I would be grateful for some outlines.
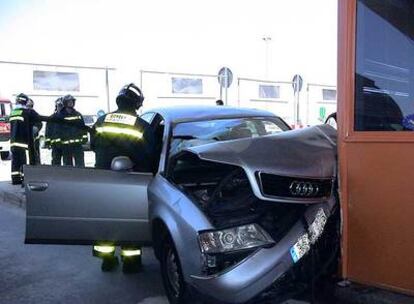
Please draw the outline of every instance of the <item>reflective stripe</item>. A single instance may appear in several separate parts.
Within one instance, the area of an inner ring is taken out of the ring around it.
[[[69,116],[71,117],[66,117],[63,119],[68,120],[79,120],[83,117],[79,116]]]
[[[141,139],[143,136],[142,132],[136,130],[124,128],[117,127],[111,126],[105,126],[96,128],[97,133],[105,133],[118,134],[122,134],[137,137],[135,138]]]
[[[83,135],[82,138],[88,138],[88,135]]]
[[[99,252],[99,253],[103,253],[107,254],[112,253],[115,251],[115,246],[93,246],[93,250]]]
[[[16,120],[20,121],[24,121],[24,117],[20,116],[13,116],[9,118],[9,121],[18,121]]]
[[[140,249],[130,250],[126,250],[122,249],[121,251],[121,255],[126,257],[137,256],[141,255],[141,251]]]
[[[106,116],[104,121],[110,123],[116,123],[134,126],[137,119],[137,117],[132,115],[117,113],[111,113],[113,114],[109,114]]]
[[[11,142],[10,147],[19,147],[27,149],[28,147],[28,145],[27,144],[19,143],[12,143]]]
[[[18,175],[22,175],[21,172],[17,171],[15,171],[11,172],[11,175],[14,176]]]
[[[19,109],[15,109],[11,112],[11,116],[18,116],[22,114],[23,112],[23,110]]]
[[[82,139],[76,139],[72,140],[62,141],[62,144],[65,144],[78,143],[82,142]]]

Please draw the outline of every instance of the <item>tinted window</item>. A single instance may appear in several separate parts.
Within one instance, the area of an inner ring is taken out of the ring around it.
[[[408,0],[359,0],[357,10],[356,89],[355,116],[355,129],[359,131],[401,131],[414,130],[414,40],[414,1]]]
[[[155,113],[151,112],[150,113],[146,113],[140,116],[140,118],[144,120],[150,124],[151,124],[151,122],[153,118],[155,115]]]
[[[323,99],[324,100],[336,100],[337,98],[337,94],[336,90],[330,89],[322,89]]]
[[[280,97],[280,88],[279,86],[269,85],[259,85],[259,97],[262,98],[275,99],[279,99]]]

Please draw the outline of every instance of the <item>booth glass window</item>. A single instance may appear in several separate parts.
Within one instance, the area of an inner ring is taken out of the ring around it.
[[[355,131],[409,131],[414,130],[414,10],[414,0],[359,0],[357,8],[356,64],[355,97]]]

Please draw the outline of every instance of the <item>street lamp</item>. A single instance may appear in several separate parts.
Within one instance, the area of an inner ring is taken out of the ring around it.
[[[265,76],[266,80],[268,78],[269,54],[269,43],[271,42],[272,38],[269,36],[266,36],[262,37],[262,39],[265,43]]]

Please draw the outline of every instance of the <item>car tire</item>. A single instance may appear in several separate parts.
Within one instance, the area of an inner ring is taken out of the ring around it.
[[[175,247],[169,235],[165,235],[162,242],[160,258],[162,281],[163,281],[164,289],[168,298],[170,304],[195,304],[194,299],[191,299],[189,289],[187,284],[185,283],[182,271],[180,260]]]
[[[1,160],[8,160],[10,156],[10,152],[1,152]]]

